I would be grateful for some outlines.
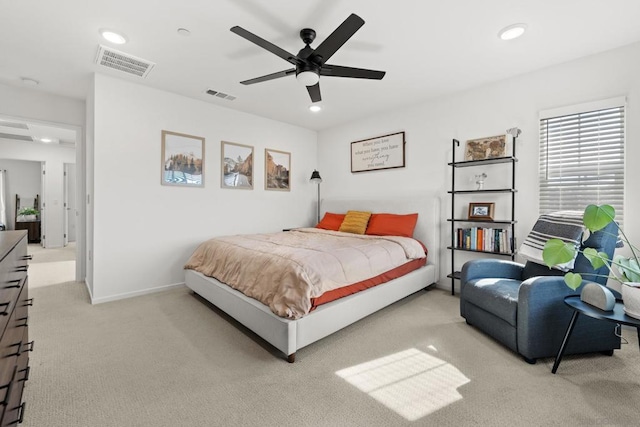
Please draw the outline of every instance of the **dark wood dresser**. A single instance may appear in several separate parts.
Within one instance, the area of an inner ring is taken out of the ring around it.
[[[41,223],[39,219],[35,221],[15,221],[15,230],[28,230],[28,243],[41,243]]]
[[[6,426],[15,425],[22,422],[25,411],[25,405],[22,401],[23,386],[29,377],[29,354],[33,349],[33,341],[29,342],[28,335],[28,307],[32,305],[32,300],[28,298],[28,281],[27,274],[29,257],[27,253],[27,231],[0,231],[0,400],[0,426]]]

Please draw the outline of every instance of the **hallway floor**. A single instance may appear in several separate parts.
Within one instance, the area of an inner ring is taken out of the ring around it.
[[[64,248],[46,249],[38,244],[28,244],[28,254],[33,255],[33,259],[29,263],[29,287],[33,288],[75,281],[75,275],[76,263],[75,259],[76,253],[76,246],[75,242],[71,242]]]

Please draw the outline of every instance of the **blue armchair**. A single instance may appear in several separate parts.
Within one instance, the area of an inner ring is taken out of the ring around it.
[[[574,291],[565,285],[563,278],[563,273],[529,261],[524,265],[515,262],[492,259],[481,259],[466,262],[461,270],[460,313],[467,323],[479,329],[524,357],[527,362],[533,364],[538,358],[555,357],[562,342],[573,311],[563,303],[564,296],[579,295],[587,280],[606,285],[607,267],[595,270],[581,252],[576,259],[573,272],[581,274],[584,280],[580,288]],[[620,338],[615,332],[616,324],[609,322],[604,322],[585,316],[579,316],[565,353],[572,354],[599,352],[612,356],[614,349],[620,349]],[[613,257],[617,238],[617,224],[611,223],[603,230],[593,233],[582,243],[582,248],[594,248]]]

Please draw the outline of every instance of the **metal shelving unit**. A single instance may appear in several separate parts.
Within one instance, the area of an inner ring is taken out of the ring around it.
[[[455,139],[452,140],[452,162],[447,164],[452,168],[452,174],[451,191],[447,191],[451,196],[451,215],[448,220],[451,224],[451,242],[447,249],[451,251],[451,273],[446,276],[451,279],[451,294],[455,295],[455,280],[460,280],[460,271],[456,271],[455,252],[460,251],[510,257],[513,261],[516,255],[515,248],[515,226],[517,221],[515,219],[515,195],[517,191],[515,187],[516,165],[517,161],[516,154],[516,136],[514,136],[512,142],[512,155],[508,156],[481,160],[461,161],[456,161],[455,155],[456,149],[461,143]],[[456,235],[456,223],[472,223],[493,224],[506,226],[511,229],[512,243],[512,250],[506,253],[500,252],[491,252],[479,250],[474,250],[455,247]],[[511,219],[488,220],[484,220],[461,218],[456,218],[456,196],[460,195],[483,194],[511,193]],[[511,163],[511,186],[507,188],[472,190],[456,190],[456,170],[459,168],[482,166],[498,164],[508,164]]]

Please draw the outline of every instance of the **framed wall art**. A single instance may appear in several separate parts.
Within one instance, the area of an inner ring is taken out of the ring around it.
[[[287,152],[270,149],[265,149],[265,190],[290,191],[290,179],[291,157],[291,153]]]
[[[507,135],[499,135],[469,140],[466,141],[465,150],[465,155],[464,157],[465,161],[482,160],[507,156]]]
[[[205,138],[179,133],[164,130],[162,131],[161,166],[161,185],[171,185],[197,187],[204,187],[204,172]]]
[[[254,148],[251,146],[222,141],[221,146],[221,188],[253,189],[253,154]]]
[[[365,140],[357,141],[351,143],[351,173],[385,169],[405,167],[405,132],[395,133]]]
[[[492,221],[494,214],[494,203],[486,203],[483,202],[479,203],[469,203],[468,215],[468,219],[484,220],[488,220]]]

